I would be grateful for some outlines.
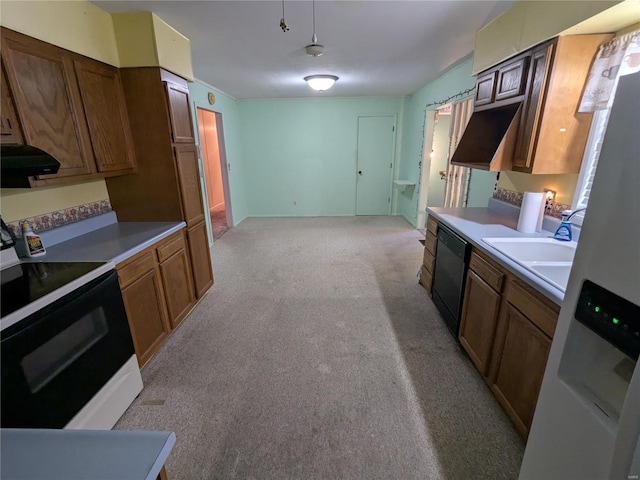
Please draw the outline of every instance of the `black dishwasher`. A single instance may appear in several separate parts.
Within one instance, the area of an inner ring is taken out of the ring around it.
[[[434,275],[432,291],[432,296],[434,303],[440,312],[447,326],[457,340],[458,335],[463,296],[471,246],[468,242],[446,227],[439,225],[438,230]]]

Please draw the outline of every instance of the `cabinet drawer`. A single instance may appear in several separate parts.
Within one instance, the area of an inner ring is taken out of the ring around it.
[[[177,252],[184,249],[185,245],[184,239],[181,231],[167,238],[157,249],[159,262],[161,263],[173,255]]]
[[[425,243],[425,249],[433,255],[435,255],[436,249],[437,238],[436,235],[428,231],[426,236]]]
[[[124,265],[118,265],[117,268],[120,285],[123,288],[142,276],[150,270],[154,270],[155,266],[152,250],[147,250],[130,262]]]
[[[427,221],[427,225],[426,226],[427,232],[431,232],[433,235],[437,235],[438,222],[436,221],[434,217],[430,216],[429,216]]]
[[[510,284],[507,295],[507,301],[515,307],[543,332],[551,338],[553,338],[559,314],[559,307],[551,302],[535,291],[526,285],[514,280]]]
[[[432,254],[425,248],[424,250],[423,263],[424,267],[432,274],[434,269],[435,259],[434,255]]]
[[[473,250],[470,261],[470,269],[472,270],[490,286],[499,293],[501,292],[504,281],[504,274],[495,266],[489,263],[490,261],[480,256],[477,252]]]
[[[429,272],[427,270],[423,265],[421,269],[420,282],[426,290],[430,293],[431,293],[431,289],[433,280],[432,274]]]

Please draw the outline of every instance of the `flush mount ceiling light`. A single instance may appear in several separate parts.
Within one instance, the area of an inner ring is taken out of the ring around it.
[[[313,75],[304,77],[304,79],[312,89],[319,91],[323,91],[327,90],[333,86],[338,79],[338,77],[334,75]]]

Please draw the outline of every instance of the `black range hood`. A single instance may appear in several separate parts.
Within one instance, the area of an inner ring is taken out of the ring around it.
[[[465,129],[451,160],[451,164],[492,171],[510,170],[514,153],[522,103],[518,102],[513,104],[497,108],[482,110],[473,113]]]
[[[51,174],[57,173],[60,167],[60,163],[48,153],[36,147],[25,145],[2,145],[0,153],[0,186],[6,188],[27,188],[31,186],[28,177],[33,176]]]

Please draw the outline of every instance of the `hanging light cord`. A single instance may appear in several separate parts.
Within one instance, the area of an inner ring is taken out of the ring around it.
[[[285,0],[282,0],[282,17],[280,23],[280,28],[281,28],[283,32],[285,32],[289,31],[289,28],[286,23],[285,18]]]
[[[312,0],[312,7],[313,27],[313,31],[312,42],[313,44],[317,43],[316,29],[315,22],[315,0]]]

